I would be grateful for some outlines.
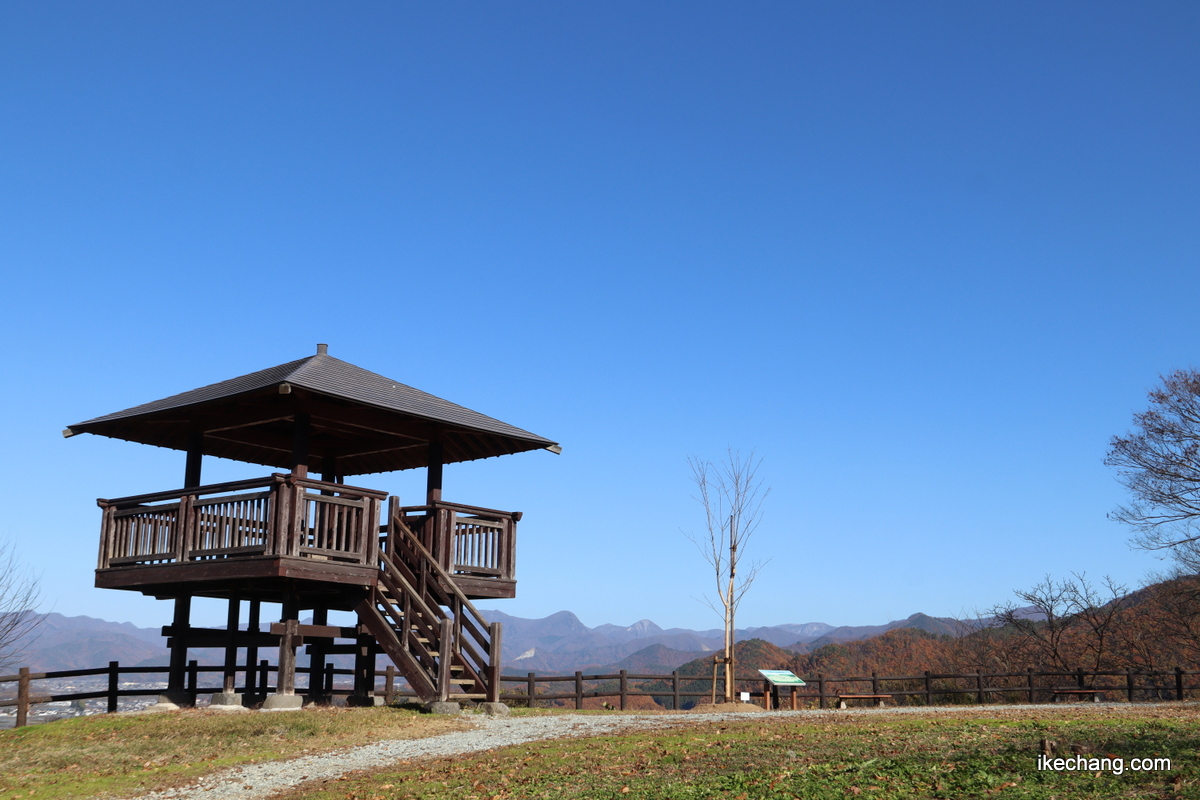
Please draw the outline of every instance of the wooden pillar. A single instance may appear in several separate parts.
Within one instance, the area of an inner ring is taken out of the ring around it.
[[[236,689],[237,657],[237,638],[239,630],[241,600],[239,593],[235,591],[230,597],[227,616],[225,656],[223,668],[223,680],[222,693],[233,694]]]
[[[321,463],[322,471],[321,480],[333,483],[343,483],[343,477],[339,474],[338,459],[335,453],[331,452],[327,452],[322,456]]]
[[[184,484],[184,488],[193,488],[201,485],[201,475],[203,440],[203,431],[197,429],[191,431],[188,437]]]
[[[258,691],[256,664],[258,657],[258,648],[251,637],[248,641],[246,652],[246,675],[245,694],[249,696],[257,695]],[[260,621],[261,601],[253,598],[249,603],[249,613],[247,633],[251,634],[260,633]],[[265,681],[263,687],[265,693]]]
[[[438,647],[439,653],[437,665],[437,700],[442,702],[449,701],[452,673],[451,669],[454,656],[457,649],[457,643],[454,638],[453,627],[453,620],[443,618],[439,625]]]
[[[179,692],[185,689],[188,641],[189,636],[191,596],[185,595],[175,598],[174,614],[172,626],[171,651],[168,681],[168,692]]]
[[[298,477],[304,478],[308,476],[309,458],[309,443],[311,432],[311,418],[309,414],[304,412],[299,412],[294,415],[293,432],[293,450],[291,466],[291,473]]]
[[[487,702],[501,702],[502,666],[501,654],[502,648],[502,623],[492,622],[489,626],[489,660],[487,670],[488,675]]]
[[[311,702],[328,703],[332,698],[326,694],[325,679],[325,666],[327,655],[327,646],[324,640],[318,640],[309,645],[309,686],[308,693]],[[323,626],[328,624],[328,609],[319,606],[313,609],[313,624]]]
[[[375,642],[373,636],[363,633],[356,638],[355,655],[353,697],[347,702],[351,705],[371,705],[374,690],[376,653],[374,646]]]
[[[433,505],[441,501],[443,484],[443,445],[439,442],[430,442],[428,449],[427,488],[427,505]]]
[[[296,648],[299,643],[298,630],[299,600],[293,593],[284,602],[280,621],[286,627],[280,639],[277,683],[276,694],[290,696],[295,694],[295,672]]]

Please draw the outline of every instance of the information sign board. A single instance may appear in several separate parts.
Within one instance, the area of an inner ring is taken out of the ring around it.
[[[760,674],[774,686],[804,686],[807,684],[792,672],[784,670],[758,670]]]

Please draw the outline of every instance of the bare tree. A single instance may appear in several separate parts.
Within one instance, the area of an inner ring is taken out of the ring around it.
[[[1119,639],[1123,612],[1129,605],[1127,589],[1106,575],[1097,587],[1082,573],[1075,573],[1069,578],[1056,581],[1048,575],[1031,589],[1015,592],[1019,602],[1006,604],[993,610],[995,620],[1016,635],[1027,663],[1054,667],[1068,671],[1078,667],[1085,658],[1092,671],[1111,665],[1115,640]]]
[[[733,702],[735,666],[734,654],[736,610],[764,563],[751,563],[746,569],[740,569],[746,545],[760,524],[762,503],[770,492],[756,475],[762,460],[756,458],[753,451],[745,457],[738,451],[729,450],[725,460],[718,464],[691,456],[689,462],[697,494],[693,497],[703,506],[705,517],[705,531],[702,535],[685,534],[698,548],[712,569],[716,586],[716,600],[706,597],[705,602],[724,619],[724,672],[725,702]]]
[[[1149,392],[1150,408],[1134,415],[1134,430],[1124,436],[1114,436],[1104,463],[1117,469],[1120,480],[1132,493],[1132,502],[1113,511],[1110,517],[1129,525],[1135,530],[1135,544],[1146,549],[1169,551],[1178,562],[1194,572],[1200,571],[1200,371],[1188,369],[1175,371],[1162,379],[1162,386]]]
[[[30,571],[19,564],[11,545],[0,541],[0,670],[20,654],[17,649],[20,641],[29,635],[42,619],[35,609],[40,596],[37,579]]]
[[[1104,576],[1099,586],[1091,583],[1084,573],[1076,573],[1073,580],[1066,581],[1070,606],[1079,624],[1088,634],[1082,638],[1082,656],[1089,658],[1091,669],[1098,670],[1112,665],[1114,639],[1118,639],[1123,613],[1129,605],[1129,594],[1127,586],[1119,584],[1110,576]]]

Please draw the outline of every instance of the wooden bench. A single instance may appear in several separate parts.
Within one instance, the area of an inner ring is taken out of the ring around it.
[[[846,700],[876,700],[878,707],[885,707],[885,701],[893,699],[893,695],[883,694],[838,694],[837,698],[839,702],[839,708],[843,709],[847,708]]]
[[[1066,688],[1053,688],[1051,702],[1057,702],[1060,696],[1069,697],[1074,696],[1082,699],[1086,696],[1090,695],[1093,702],[1098,704],[1101,700],[1100,695],[1107,690],[1101,689],[1092,689],[1072,687]]]

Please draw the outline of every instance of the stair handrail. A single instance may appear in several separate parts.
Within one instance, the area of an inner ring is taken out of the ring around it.
[[[474,618],[473,622],[484,630],[488,629],[490,624],[487,620],[474,606],[458,586],[451,575],[440,565],[411,529],[396,512],[396,508],[391,508],[388,521],[394,520],[407,534],[406,538],[409,545],[414,546],[418,553],[423,559],[425,564],[432,568],[435,574],[456,598],[463,608],[467,609]],[[389,524],[389,540],[391,526]]]
[[[496,694],[499,684],[493,687],[499,672],[498,626],[491,625],[473,605],[451,576],[436,560],[404,520],[399,511],[398,497],[389,500],[388,551],[388,562],[392,565],[393,545],[390,539],[391,532],[394,528],[403,538],[405,547],[410,547],[421,563],[418,568],[429,569],[437,586],[452,596],[458,609],[455,613],[455,627],[460,631],[466,630],[475,642],[486,654],[485,659],[465,637],[460,643],[459,661],[471,674],[472,679],[491,696]],[[468,662],[461,652],[465,647],[475,663]],[[487,642],[482,638],[485,631],[489,634]]]

